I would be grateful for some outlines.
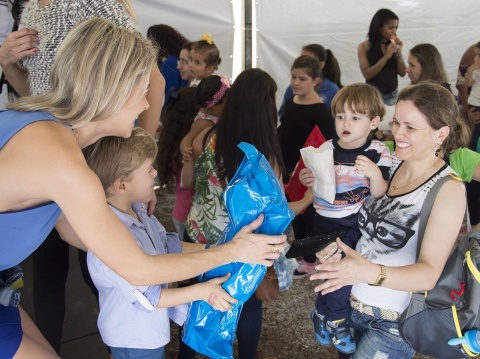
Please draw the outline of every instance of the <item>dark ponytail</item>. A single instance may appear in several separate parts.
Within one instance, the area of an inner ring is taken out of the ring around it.
[[[338,61],[337,60],[330,49],[326,49],[326,57],[325,64],[323,70],[323,72],[326,78],[327,78],[334,83],[340,88],[344,87],[341,83],[341,72]]]

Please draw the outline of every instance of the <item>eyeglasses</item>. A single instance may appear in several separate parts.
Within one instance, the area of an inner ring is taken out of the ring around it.
[[[179,59],[181,60],[177,60],[177,65],[181,65],[183,66],[188,64],[189,62],[190,61],[183,59]]]
[[[358,215],[358,221],[360,229],[367,232],[372,237],[378,239],[381,243],[390,248],[399,249],[404,247],[408,241],[413,235],[416,232],[410,228],[401,225],[372,215],[366,207],[362,207]]]

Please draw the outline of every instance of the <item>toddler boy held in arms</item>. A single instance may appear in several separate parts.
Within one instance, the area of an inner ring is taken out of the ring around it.
[[[391,160],[390,151],[381,141],[369,139],[371,132],[377,128],[378,123],[385,113],[384,103],[378,90],[367,84],[358,84],[347,85],[339,91],[333,99],[331,107],[334,118],[338,138],[325,142],[321,147],[327,146],[333,149],[333,157],[335,173],[336,192],[334,202],[330,203],[315,194],[314,205],[316,211],[314,222],[314,231],[316,235],[345,229],[344,243],[354,248],[361,235],[358,226],[358,212],[365,199],[371,195],[376,198],[381,196],[386,192]],[[351,286],[344,286],[336,291],[323,295],[319,293],[311,315],[317,340],[321,345],[329,346],[333,343],[338,351],[349,354],[355,351],[356,347],[346,320],[348,312]],[[300,180],[306,187],[312,187],[315,180],[314,174],[308,167],[300,171]],[[342,254],[335,246],[334,250],[318,256],[323,264],[339,260]]]

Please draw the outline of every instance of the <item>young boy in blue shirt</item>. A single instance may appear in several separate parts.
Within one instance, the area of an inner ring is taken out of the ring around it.
[[[197,300],[206,300],[216,309],[223,311],[231,309],[231,304],[237,301],[220,287],[228,276],[181,288],[169,288],[168,284],[160,284],[152,286],[133,286],[114,272],[89,251],[87,255],[89,272],[99,292],[100,313],[98,319],[98,327],[104,343],[109,346],[115,359],[139,357],[146,358],[165,358],[164,346],[170,341],[170,333],[169,318],[181,326],[185,320],[187,309],[186,303]],[[97,174],[105,190],[106,199],[113,211],[128,228],[136,239],[137,244],[149,255],[156,255],[204,250],[205,245],[181,242],[177,234],[167,232],[154,216],[148,216],[145,204],[151,197],[157,171],[152,167],[157,150],[155,141],[142,128],[134,128],[130,138],[105,137],[83,151],[89,167]]]

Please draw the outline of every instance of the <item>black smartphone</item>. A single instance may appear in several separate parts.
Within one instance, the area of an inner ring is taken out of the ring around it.
[[[346,232],[345,230],[339,230],[314,236],[300,239],[295,239],[292,243],[290,248],[285,255],[287,259],[288,258],[293,258],[302,257],[314,254],[323,249],[331,243],[336,241],[337,236],[338,237],[343,240],[343,238]]]

